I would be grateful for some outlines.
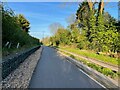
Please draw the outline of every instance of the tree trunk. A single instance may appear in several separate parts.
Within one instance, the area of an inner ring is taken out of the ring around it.
[[[88,2],[88,4],[91,11],[93,8],[93,4],[92,0],[87,0]]]
[[[99,7],[98,11],[99,9],[98,13],[102,15],[103,14],[104,4],[104,0],[100,0]]]

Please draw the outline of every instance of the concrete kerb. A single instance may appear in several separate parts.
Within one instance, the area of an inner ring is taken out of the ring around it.
[[[67,55],[63,54],[62,52],[58,51],[61,55],[62,55],[68,60],[72,63],[74,64],[79,68],[86,73],[91,77],[93,78],[101,84],[105,86],[107,88],[118,88],[118,83],[114,83],[116,82],[112,80],[112,79],[107,77],[93,69],[87,66],[76,60],[72,58]]]

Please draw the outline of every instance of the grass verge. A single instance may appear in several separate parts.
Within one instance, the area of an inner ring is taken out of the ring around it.
[[[106,68],[101,66],[90,62],[80,58],[68,53],[61,51],[59,51],[71,57],[72,58],[73,58],[81,62],[91,68],[92,68],[97,71],[105,75],[106,76],[107,76],[115,80],[117,80],[119,75],[120,75],[120,73],[110,70],[112,69]]]
[[[120,60],[117,58],[113,58],[108,56],[100,55],[99,55],[94,52],[86,50],[75,49],[71,48],[66,48],[60,47],[60,49],[62,49],[76,54],[84,56],[90,58],[97,60],[100,60],[107,63],[114,65],[118,65],[119,62],[120,64]],[[58,49],[59,49],[59,48],[58,47]]]

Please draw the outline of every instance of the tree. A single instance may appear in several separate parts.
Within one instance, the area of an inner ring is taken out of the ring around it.
[[[74,14],[71,14],[70,16],[66,18],[66,20],[69,25],[73,24],[76,20],[76,18]]]
[[[28,33],[30,28],[30,24],[28,20],[21,14],[19,14],[18,17],[18,22],[22,29],[24,31]]]
[[[93,7],[93,3],[92,0],[87,0],[88,2],[89,8],[92,12]]]
[[[56,22],[49,25],[50,30],[53,35],[56,33],[59,28],[63,28],[63,27],[60,23]]]
[[[120,45],[119,40],[120,34],[119,30],[120,22],[116,22],[118,21],[109,14],[109,13],[104,11],[104,0],[100,0],[100,2],[90,2],[93,0],[87,0],[87,2],[85,2],[85,1],[79,4],[79,7],[76,13],[76,20],[72,20],[74,21],[71,23],[72,19],[68,18],[69,23],[70,21],[68,28],[66,29],[61,28],[57,29],[56,34],[55,32],[54,38],[53,36],[55,42],[59,42],[59,44],[69,45],[73,45],[78,48],[81,49],[90,49],[99,52],[119,52],[120,50]],[[99,7],[97,8],[96,9],[96,4]]]
[[[80,36],[79,38],[80,32],[80,31],[78,27],[77,28],[76,23],[70,25],[71,33],[72,41],[71,39],[72,43],[78,43],[80,40]]]
[[[104,0],[100,0],[99,5],[98,14],[103,14],[104,6]]]
[[[88,37],[88,39],[91,43],[92,40],[91,39],[92,37],[91,36],[92,32],[95,32],[95,27],[94,27],[96,23],[95,21],[96,19],[95,15],[96,13],[96,9],[94,7],[96,3],[91,1],[92,0],[87,0],[85,3],[85,1],[83,2],[79,5],[79,9],[78,9],[76,14],[77,16],[76,20],[77,18],[79,22],[79,26],[82,27],[82,30],[85,30],[86,34],[86,37]]]
[[[26,33],[25,34],[21,27],[19,23],[18,22],[18,18],[14,13],[12,10],[12,9],[7,8],[5,9],[3,5],[2,8],[2,44],[3,48],[6,48],[5,44],[6,46],[6,43],[10,42],[9,43],[11,46],[11,48],[16,48],[16,47],[19,42],[20,46],[20,47],[27,46],[31,46],[35,44],[39,44],[39,43],[38,39],[35,38]]]
[[[86,26],[87,24],[86,20],[88,20],[89,13],[88,15],[89,9],[88,2],[83,2],[79,4],[79,7],[76,14],[76,19],[80,22],[78,23],[82,25],[80,26]]]
[[[68,44],[69,46],[71,38],[71,34],[70,31],[69,31],[65,29],[58,29],[57,33],[55,34],[56,40],[57,43],[59,40],[59,44],[65,44],[63,45]]]

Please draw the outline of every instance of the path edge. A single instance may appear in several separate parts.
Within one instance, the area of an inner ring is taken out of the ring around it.
[[[91,77],[97,81],[101,84],[105,86],[105,87],[110,89],[110,88],[114,89],[113,88],[117,89],[115,88],[119,88],[117,83],[114,83],[112,79],[109,78],[95,70],[91,68],[76,60],[72,58],[67,55],[63,54],[62,52],[55,48],[53,49],[55,49],[59,52],[58,53],[62,55],[73,64],[75,65],[84,72]],[[53,47],[52,46],[52,48],[53,48]]]
[[[20,66],[9,75],[1,82],[2,84],[2,89],[13,88],[25,88],[23,89],[28,88],[30,81],[32,77],[34,71],[36,67],[39,60],[40,60],[43,49],[43,46],[42,46],[27,58],[26,59],[21,65],[20,63]],[[33,60],[32,61],[31,57],[35,56],[34,57],[36,56],[37,58],[37,59],[34,64],[32,64]],[[25,64],[28,64],[28,66],[23,65]],[[36,54],[37,52],[39,56],[36,55]],[[30,66],[33,65],[32,67]],[[25,79],[24,77],[25,75]],[[30,67],[32,68],[29,68]]]

